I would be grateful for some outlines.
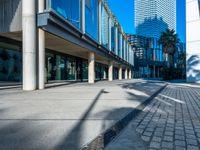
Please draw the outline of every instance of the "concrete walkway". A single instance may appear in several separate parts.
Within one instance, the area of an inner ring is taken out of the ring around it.
[[[128,127],[124,129],[118,137],[107,146],[105,150],[130,150],[137,149],[141,150],[145,149],[156,150],[166,150],[164,149],[173,150],[200,150],[200,86],[197,85],[177,83],[171,83],[156,97],[152,101],[134,120],[132,120]]]
[[[78,150],[93,139],[102,132],[106,130],[132,110],[147,99],[150,96],[163,86],[165,83],[161,82],[140,80],[123,80],[125,81],[101,82],[97,82],[96,84],[90,85],[86,83],[76,83],[64,86],[53,88],[49,88],[45,90],[29,92],[25,92],[19,89],[14,89],[0,90],[0,150],[24,150],[35,149],[40,150],[55,149]]]

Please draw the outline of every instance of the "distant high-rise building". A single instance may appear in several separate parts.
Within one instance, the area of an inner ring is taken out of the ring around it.
[[[161,32],[165,31],[166,29],[167,28],[176,30],[176,0],[135,0],[135,22],[136,34],[141,36],[150,37],[159,38]]]

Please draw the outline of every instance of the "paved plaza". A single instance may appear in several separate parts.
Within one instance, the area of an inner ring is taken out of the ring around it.
[[[26,92],[23,91],[19,88],[0,90],[0,150],[27,150],[31,149],[44,150],[54,149],[77,150],[93,140],[96,137],[124,117],[135,108],[166,84],[167,83],[156,81],[134,80],[124,80],[122,81],[115,81],[111,82],[105,81],[99,82],[91,85],[87,83],[71,83],[61,86],[57,85],[52,88],[49,84],[47,89],[38,91]]]
[[[124,129],[116,139],[107,146],[106,150],[131,150],[135,149],[144,150],[148,149],[151,150],[159,149],[182,150],[200,150],[200,87],[196,85],[192,86],[191,84],[178,84],[174,83],[168,85],[164,90],[155,97],[135,119],[131,121],[127,128]]]

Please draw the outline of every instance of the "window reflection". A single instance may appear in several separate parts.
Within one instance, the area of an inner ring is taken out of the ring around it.
[[[97,13],[98,7],[98,0],[86,0],[85,3],[85,12],[86,32],[90,35],[95,39],[98,40],[98,11]]]
[[[102,5],[102,12],[101,10],[102,14],[101,25],[102,30],[101,28],[102,34],[101,38],[102,36],[102,45],[107,48],[108,48],[108,40],[109,36],[108,38],[109,34],[108,27],[109,22],[108,19],[108,15],[104,7]]]
[[[80,28],[80,0],[51,0],[52,4],[52,8],[58,13],[73,24],[75,26],[79,28]]]
[[[115,21],[111,20],[111,48],[112,52],[115,52],[115,27],[114,22]]]
[[[121,53],[120,46],[121,48],[121,44],[120,33],[118,29],[118,55],[119,57]]]
[[[125,51],[124,46],[125,48],[124,43],[124,37],[122,37],[122,58],[124,58],[124,49]]]

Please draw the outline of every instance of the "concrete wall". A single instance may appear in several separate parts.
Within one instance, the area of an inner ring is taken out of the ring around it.
[[[186,36],[187,34],[186,40],[186,44],[187,64],[187,81],[190,82],[195,82],[200,83],[200,18],[199,5],[198,0],[186,0]]]
[[[0,33],[3,32],[10,32],[21,31],[22,29],[22,5],[21,0],[0,0]]]

